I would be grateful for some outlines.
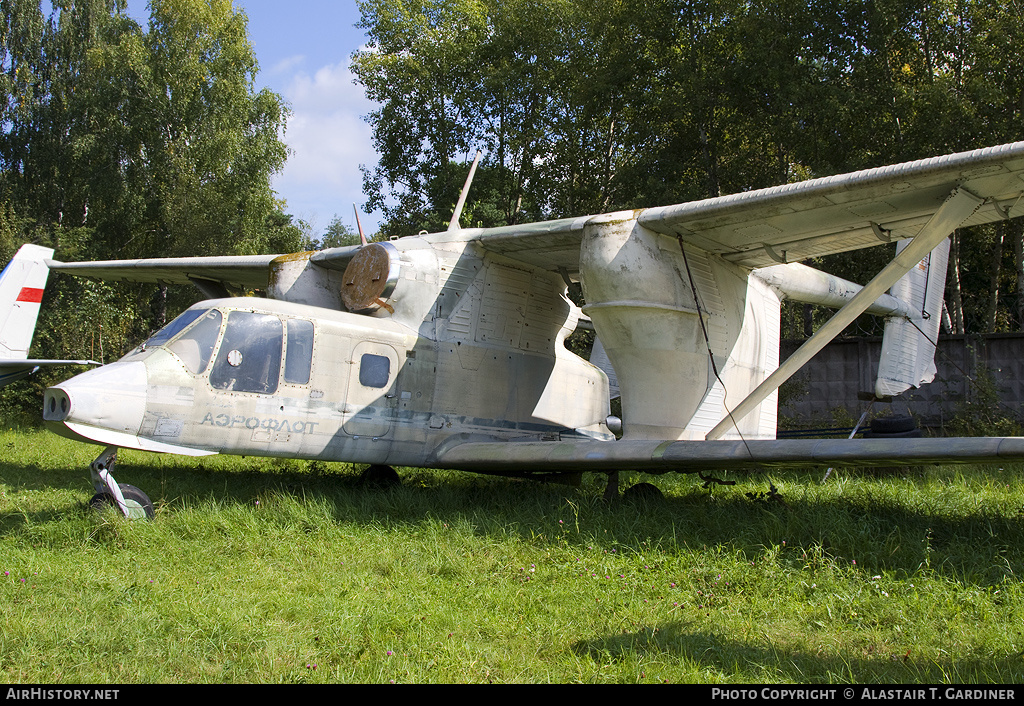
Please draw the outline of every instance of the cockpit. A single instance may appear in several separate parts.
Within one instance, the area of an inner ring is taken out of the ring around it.
[[[156,349],[166,350],[175,356],[192,375],[208,377],[211,387],[216,390],[268,394],[276,392],[281,381],[290,384],[304,385],[309,383],[312,363],[314,327],[312,322],[305,319],[289,318],[285,320],[276,315],[242,310],[198,309],[187,310],[121,360],[125,362],[145,359]]]

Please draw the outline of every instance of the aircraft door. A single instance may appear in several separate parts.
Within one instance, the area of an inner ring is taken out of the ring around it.
[[[346,433],[353,436],[385,436],[390,432],[396,405],[397,378],[399,370],[399,362],[396,350],[391,345],[370,341],[362,341],[355,346],[352,353],[350,378],[345,406],[346,416],[342,427]]]

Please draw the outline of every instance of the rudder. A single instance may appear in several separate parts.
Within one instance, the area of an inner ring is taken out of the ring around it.
[[[913,318],[891,317],[886,320],[875,392],[876,398],[889,398],[900,394],[911,387],[918,387],[933,380],[936,372],[934,357],[942,310],[950,240],[947,238],[896,283],[890,290],[891,295],[907,303],[915,314]],[[898,253],[911,241],[902,241],[896,245]]]
[[[53,256],[53,249],[25,243],[0,274],[0,359],[27,359],[49,271],[45,261]]]

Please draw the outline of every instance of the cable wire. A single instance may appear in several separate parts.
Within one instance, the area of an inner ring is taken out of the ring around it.
[[[709,336],[703,314],[703,306],[691,272],[682,236],[677,233],[676,237],[680,247],[686,272],[697,312],[698,318],[708,354],[711,368],[715,377],[722,386],[723,392],[723,406],[726,412],[749,455],[753,458],[753,455],[731,411],[725,401],[727,394],[727,388],[718,371],[711,346]]]

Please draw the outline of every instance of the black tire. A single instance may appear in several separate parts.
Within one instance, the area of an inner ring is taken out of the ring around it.
[[[374,464],[367,467],[361,474],[360,481],[363,486],[375,489],[387,489],[400,485],[400,479],[397,472],[389,465]]]
[[[653,503],[658,503],[664,500],[664,496],[658,487],[650,483],[643,482],[632,485],[623,492],[623,502],[646,504]]]
[[[876,418],[871,421],[870,426],[871,432],[890,435],[914,430],[918,427],[915,421],[911,416],[905,415],[893,416]]]
[[[152,520],[155,516],[154,506],[146,494],[136,487],[128,484],[119,484],[119,488],[125,501],[130,519],[145,519]],[[93,495],[89,503],[92,508],[99,510],[110,508],[118,509],[115,500],[107,491]]]

